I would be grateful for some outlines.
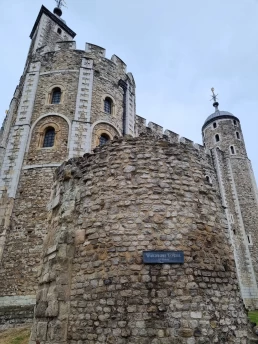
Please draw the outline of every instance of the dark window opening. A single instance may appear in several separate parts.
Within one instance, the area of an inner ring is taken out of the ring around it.
[[[216,134],[215,137],[216,142],[219,142],[220,140],[220,138],[218,134]]]
[[[237,139],[240,139],[240,136],[239,132],[236,132],[236,135]]]
[[[59,27],[57,30],[58,35],[59,34],[63,33],[62,32],[62,31]]]
[[[208,176],[205,177],[207,182],[210,183],[211,183],[210,177]]]
[[[213,124],[213,128],[217,128],[217,123],[215,121]]]
[[[249,245],[251,242],[250,237],[251,236],[247,235]]]
[[[61,100],[61,89],[57,87],[53,89],[51,99],[51,104],[59,104]]]
[[[99,145],[101,146],[107,143],[110,139],[110,137],[106,134],[101,134],[100,138],[99,139]]]
[[[230,146],[231,154],[235,154],[235,150],[233,146]]]
[[[107,97],[106,99],[105,97],[104,104],[104,112],[110,114],[112,113],[112,102],[111,98]]]
[[[54,146],[55,138],[55,129],[51,127],[49,127],[48,129],[47,127],[44,138],[43,147],[52,147]]]
[[[237,125],[237,121],[235,120],[233,120],[234,125]]]

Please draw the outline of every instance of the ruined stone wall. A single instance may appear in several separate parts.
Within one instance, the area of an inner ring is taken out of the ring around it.
[[[136,138],[127,137],[116,139],[82,158],[69,160],[58,169],[52,195],[52,213],[45,242],[43,264],[40,277],[34,324],[30,343],[67,343],[71,344],[88,343],[148,344],[185,343],[246,343],[246,332],[245,327],[247,320],[239,290],[229,234],[212,160],[203,150],[197,149],[189,142],[175,143],[166,136],[162,139],[147,135]],[[147,265],[142,262],[142,252],[148,250],[184,250],[185,264]],[[207,172],[213,180],[212,184],[206,180]]]

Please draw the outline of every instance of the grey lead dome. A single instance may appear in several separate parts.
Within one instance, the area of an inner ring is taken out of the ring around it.
[[[209,116],[208,117],[205,122],[204,124],[205,124],[211,120],[217,117],[224,116],[229,116],[236,117],[233,114],[227,111],[222,111],[218,110],[216,111]]]
[[[239,122],[239,119],[231,113],[227,111],[223,111],[217,110],[209,116],[207,118],[205,122],[204,123],[203,128],[209,123],[214,120],[214,119],[219,118],[231,117],[238,120]]]

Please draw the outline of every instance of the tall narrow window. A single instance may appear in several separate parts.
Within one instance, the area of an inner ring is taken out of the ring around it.
[[[54,146],[55,138],[55,129],[52,127],[48,127],[45,132],[45,134],[43,143],[43,147],[52,147]]]
[[[215,137],[216,142],[219,142],[220,140],[220,138],[218,134],[216,134]]]
[[[233,120],[234,125],[236,126],[237,125],[237,121],[235,120]]]
[[[110,137],[106,134],[101,134],[100,138],[99,139],[99,145],[101,146],[107,143],[110,139]]]
[[[240,136],[239,132],[236,132],[236,136],[238,140],[239,139],[240,141]]]
[[[57,30],[57,33],[61,35],[62,31],[59,27]]]
[[[235,151],[234,146],[230,146],[230,148],[231,154],[235,154]]]
[[[106,97],[104,101],[104,112],[110,114],[112,113],[112,102],[111,98],[107,97]]]
[[[207,175],[206,174],[205,178],[207,182],[211,184],[212,182],[211,183],[211,178]]]
[[[217,123],[215,121],[213,124],[213,128],[217,128]]]
[[[251,234],[247,234],[248,245],[252,246],[253,244]]]
[[[51,104],[59,104],[61,100],[61,89],[58,87],[57,87],[53,89],[51,96]]]

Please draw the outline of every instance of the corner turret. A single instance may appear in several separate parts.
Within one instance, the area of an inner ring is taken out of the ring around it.
[[[258,278],[257,259],[257,244],[258,236],[256,228],[258,221],[258,200],[256,183],[252,169],[251,163],[247,156],[244,139],[239,119],[231,113],[226,111],[219,111],[217,97],[212,88],[212,99],[214,102],[215,112],[208,116],[202,128],[203,140],[206,149],[210,150],[214,163],[217,175],[222,201],[222,205],[226,214],[229,234],[233,248],[240,287],[243,299],[247,308],[253,309],[257,309],[258,305],[258,295],[257,282]]]

